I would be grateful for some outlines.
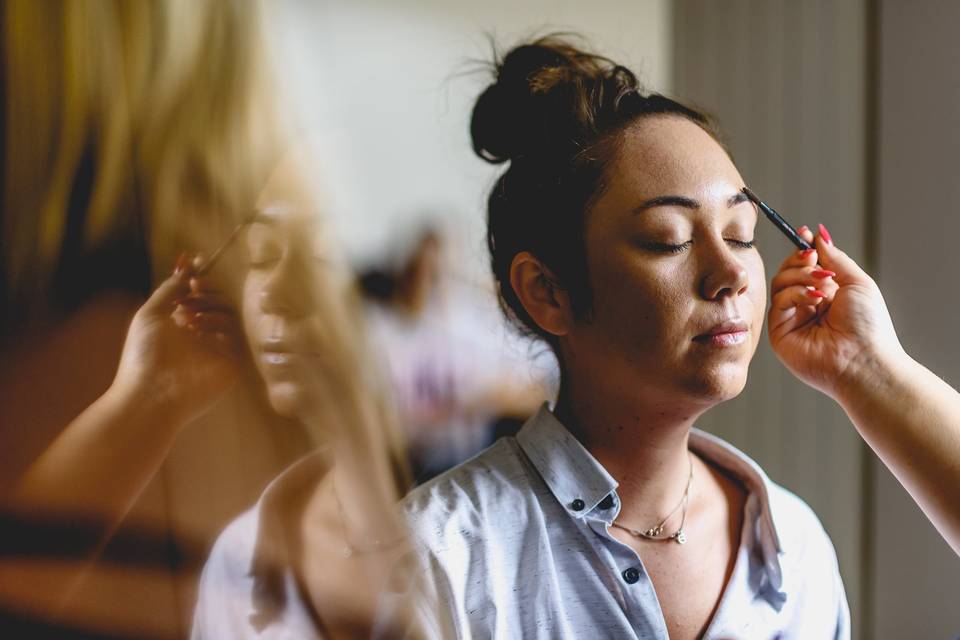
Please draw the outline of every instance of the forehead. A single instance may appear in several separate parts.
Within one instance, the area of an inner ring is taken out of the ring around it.
[[[311,173],[310,166],[302,154],[292,153],[284,157],[271,173],[256,202],[254,224],[250,227],[255,231],[263,232],[269,230],[272,234],[304,239],[324,232],[322,221],[322,210],[325,204],[324,198],[315,175]]]
[[[645,198],[671,194],[707,199],[714,194],[727,198],[732,194],[719,192],[740,190],[743,181],[732,161],[718,142],[698,125],[683,117],[666,115],[643,118],[625,131],[613,163],[608,172],[607,195],[617,198]]]

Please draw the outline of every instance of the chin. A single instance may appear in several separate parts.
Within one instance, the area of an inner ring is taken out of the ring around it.
[[[713,404],[717,404],[731,400],[739,395],[745,387],[747,378],[746,367],[739,367],[728,365],[711,371],[703,372],[692,384],[694,394]]]
[[[269,403],[274,411],[282,417],[292,419],[299,418],[304,412],[307,403],[302,389],[297,385],[289,383],[279,383],[277,384],[268,384],[267,394]]]

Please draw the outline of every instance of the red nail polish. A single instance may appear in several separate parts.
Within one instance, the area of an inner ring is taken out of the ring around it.
[[[836,273],[828,270],[822,269],[817,269],[813,271],[812,270],[811,275],[816,278],[825,278],[832,277],[836,275]]]
[[[822,298],[826,297],[826,294],[818,290],[813,289],[815,290],[807,290],[807,295],[811,297],[818,298]]]
[[[184,270],[187,265],[187,257],[186,253],[181,253],[178,257],[175,264],[174,274],[178,274]]]
[[[827,243],[832,245],[833,243],[832,239],[829,232],[825,226],[822,223],[818,225],[819,234]]]
[[[809,227],[807,225],[803,225],[797,229],[798,235],[802,235],[809,231]]]
[[[817,250],[813,248],[808,248],[810,249],[805,249],[801,251],[800,250],[800,255],[805,258],[809,256]]]

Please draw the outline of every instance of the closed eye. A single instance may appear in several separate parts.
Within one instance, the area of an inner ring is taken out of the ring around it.
[[[676,254],[681,253],[693,244],[692,241],[693,240],[678,244],[651,242],[645,242],[640,245],[645,249],[659,253]]]
[[[676,244],[652,242],[645,242],[640,245],[645,249],[659,253],[676,254],[681,253],[692,245],[693,240],[682,243]],[[727,243],[739,249],[751,249],[755,247],[755,240],[745,241],[734,239],[724,239]]]

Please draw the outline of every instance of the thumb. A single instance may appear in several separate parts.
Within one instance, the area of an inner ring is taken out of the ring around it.
[[[820,223],[818,233],[815,239],[815,244],[817,251],[818,261],[821,266],[835,273],[834,280],[841,286],[858,284],[869,286],[875,285],[872,278],[851,258],[843,251],[836,247],[828,231],[824,225]]]

